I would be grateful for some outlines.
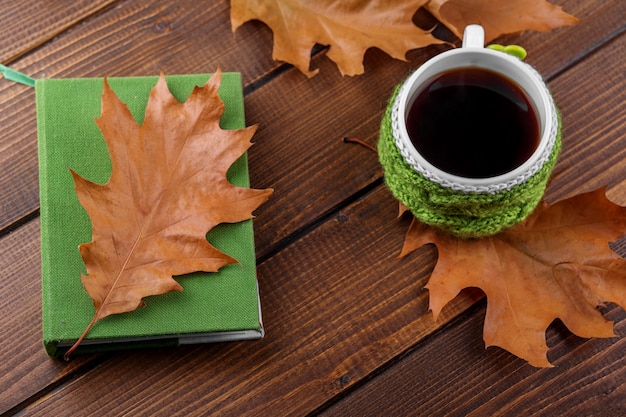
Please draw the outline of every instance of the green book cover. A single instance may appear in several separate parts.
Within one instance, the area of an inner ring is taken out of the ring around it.
[[[70,167],[82,176],[97,183],[106,183],[111,173],[111,163],[106,145],[95,120],[100,114],[103,78],[85,78],[81,79],[41,79],[36,81],[36,93],[40,175],[43,329],[44,346],[50,356],[61,357],[82,334],[95,313],[92,300],[82,286],[80,275],[86,271],[77,246],[91,240],[91,222],[76,196]],[[133,312],[109,316],[96,323],[75,353],[81,353],[149,346],[174,346],[186,344],[261,338],[264,334],[259,301],[252,219],[240,223],[219,225],[206,235],[210,243],[239,262],[222,268],[216,273],[195,273],[175,278],[185,290],[145,298],[146,305]],[[108,78],[110,86],[131,111],[138,123],[142,123],[150,89],[156,84],[158,77]],[[219,93],[226,106],[220,124],[223,129],[240,129],[245,127],[243,97],[241,77],[239,73],[223,73]],[[204,85],[210,74],[166,76],[170,91],[180,101],[185,101],[194,87]],[[235,186],[249,187],[247,157],[245,153],[229,170],[228,178]]]

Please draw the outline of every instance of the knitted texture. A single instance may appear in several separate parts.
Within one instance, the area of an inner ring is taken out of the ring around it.
[[[398,85],[390,100],[381,123],[378,146],[379,160],[383,167],[386,184],[396,198],[409,208],[415,217],[425,223],[447,231],[461,238],[477,238],[495,234],[522,221],[532,213],[544,194],[549,177],[556,162],[561,146],[561,122],[559,114],[557,137],[550,157],[539,171],[525,182],[494,194],[482,193],[468,193],[447,188],[429,180],[412,168],[404,159],[395,143],[391,123],[391,112],[395,98],[400,89]]]

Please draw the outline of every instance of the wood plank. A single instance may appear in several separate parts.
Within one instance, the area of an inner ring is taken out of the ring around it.
[[[592,415],[617,416],[626,415],[626,388],[623,383],[626,377],[626,363],[622,359],[626,343],[626,338],[591,339],[587,340],[571,335],[559,321],[546,332],[555,368],[535,369],[520,359],[513,359],[505,352],[496,348],[485,349],[481,338],[485,309],[483,302],[479,308],[471,309],[471,314],[456,321],[453,326],[420,344],[416,349],[379,375],[322,412],[320,416],[346,416],[381,415],[410,416],[417,415],[510,416],[532,415],[537,416],[587,416]],[[617,322],[616,331],[623,336],[626,332],[626,313],[617,307],[606,312],[607,317]]]
[[[563,124],[563,146],[562,153],[555,169],[556,175],[550,187],[549,199],[554,200],[568,197],[605,186],[609,186],[609,195],[617,204],[626,205],[626,196],[624,190],[626,175],[626,148],[623,141],[626,136],[626,85],[623,80],[626,69],[626,60],[610,58],[620,55],[626,46],[626,33],[624,33],[559,77],[549,84],[557,104],[562,112]],[[601,76],[597,75],[601,68]]]
[[[262,50],[261,45],[271,45],[271,31],[263,24],[251,22],[232,33],[230,23],[230,9],[228,0],[199,5],[192,0],[183,0],[174,4],[158,2],[124,2],[90,20],[79,27],[63,34],[48,44],[16,63],[19,69],[37,78],[44,77],[86,77],[158,75],[161,70],[166,74],[214,72],[218,67],[225,71],[241,71],[246,85],[280,66],[270,58],[272,49]]]
[[[528,55],[525,61],[534,66],[546,79],[550,80],[563,71],[610,40],[626,30],[626,23],[623,18],[626,14],[626,3],[620,0],[596,1],[591,2],[575,0],[568,0],[564,1],[551,1],[551,3],[558,4],[567,12],[579,18],[579,22],[572,26],[560,28],[547,33],[529,32],[520,37],[516,36],[506,36],[503,43],[517,43],[528,49]]]
[[[0,134],[0,231],[38,209],[39,204],[37,151],[35,97],[34,89],[24,86],[0,80],[0,124],[3,128]]]
[[[428,248],[412,255],[409,261],[394,259],[407,223],[391,221],[396,206],[384,189],[378,189],[262,264],[259,271],[268,337],[257,343],[234,344],[154,353],[133,353],[117,355],[75,382],[71,382],[61,391],[53,393],[27,411],[53,413],[66,406],[68,396],[75,405],[70,411],[86,410],[103,413],[113,413],[130,406],[133,412],[149,414],[159,410],[190,411],[201,403],[206,405],[202,412],[220,411],[234,415],[257,414],[276,409],[303,412],[314,410],[347,388],[358,383],[409,349],[441,324],[427,324],[426,299],[422,286],[432,265],[433,255]],[[624,37],[619,38],[551,83],[576,82],[578,86],[594,79],[592,68],[605,61],[605,70],[612,73],[623,63],[605,58],[621,48]],[[587,358],[600,368],[614,360],[624,341],[609,340],[613,345],[601,344],[602,352]],[[578,364],[578,348],[572,349],[572,339],[557,330],[557,339],[551,342],[559,347],[550,354],[564,352],[553,361],[570,358]],[[524,364],[503,351],[496,350],[500,363],[491,365],[502,373]],[[475,300],[474,295],[467,299],[454,300],[448,319],[458,314]],[[596,115],[584,108],[570,115],[591,126]],[[592,154],[584,162],[584,167],[592,167],[608,156]],[[596,102],[600,112],[607,112],[617,104],[609,100]],[[622,130],[609,130],[608,145],[623,138]],[[160,384],[177,387],[172,392],[156,394],[152,389]],[[599,387],[607,388],[608,378],[591,387],[588,395],[597,395]],[[580,174],[569,173],[556,178],[558,183],[568,183]],[[572,139],[573,143],[595,140],[582,132]],[[125,382],[112,390],[106,383],[114,378]],[[580,350],[598,349],[595,338],[590,345],[580,344]],[[193,371],[196,366],[207,370],[200,376]],[[133,398],[143,398],[145,402],[133,406]],[[568,395],[580,387],[570,385]],[[404,390],[415,382],[404,381]],[[623,375],[619,366],[613,375]],[[570,99],[576,102],[576,94],[569,94]],[[456,345],[463,352],[464,342]],[[251,376],[247,369],[255,369]],[[476,381],[484,377],[477,374]]]
[[[19,0],[3,0],[0,6],[0,62],[6,64],[27,53],[86,18],[104,9],[115,2],[115,0],[80,0],[69,2],[26,2]]]
[[[440,327],[481,296],[475,293],[466,293],[445,309],[441,320],[436,324],[427,312],[427,299],[423,285],[432,268],[435,253],[432,247],[427,247],[401,260],[397,259],[409,219],[396,220],[397,205],[385,189],[379,188],[370,195],[344,210],[306,236],[260,265],[258,270],[267,336],[260,341],[222,344],[199,347],[122,353],[114,355],[85,375],[73,379],[27,408],[25,413],[42,415],[88,413],[103,415],[119,415],[122,411],[136,415],[167,415],[175,413],[213,415],[267,415],[278,409],[285,414],[306,414],[368,376],[373,371]],[[19,275],[27,275],[30,270],[26,264]]]
[[[76,404],[70,411],[82,412],[82,405],[91,410],[152,412],[202,409],[202,404],[239,414],[280,407],[286,410],[314,409],[359,382],[433,330],[424,324],[425,299],[422,286],[433,261],[431,252],[423,251],[410,257],[413,266],[394,261],[407,223],[392,221],[395,211],[392,199],[381,189],[329,220],[306,237],[263,263],[260,273],[268,337],[264,341],[164,351],[115,355],[95,369],[54,392],[27,411],[66,411],[67,402]],[[374,143],[378,120],[387,95],[384,86],[375,87],[379,94],[368,91],[379,82],[393,85],[392,77],[376,77],[390,61],[375,52],[368,56],[372,76],[343,80],[333,74],[334,68],[322,57],[323,75],[309,81],[292,70],[251,94],[252,119],[263,124],[251,153],[254,186],[276,186],[278,202],[257,217],[260,251],[268,251],[276,241],[305,226],[342,203],[352,193],[379,178],[375,159],[364,150],[340,144],[341,135],[353,134]],[[33,293],[40,274],[33,254],[27,262],[1,266],[13,278],[2,294],[18,294],[27,300],[17,318],[29,317],[26,327],[30,330],[18,347],[30,353],[32,361],[18,354],[27,364],[21,368],[13,357],[18,350],[3,352],[3,374],[15,370],[0,386],[4,390],[10,389],[20,397],[7,396],[14,401],[57,380],[71,370],[41,356],[40,341],[33,323],[39,301]],[[23,150],[34,150],[33,136],[4,144],[14,147],[11,169],[2,173],[0,191],[14,190],[16,179],[26,179],[9,213],[26,212],[34,205],[21,205],[26,197],[36,202],[36,161]],[[80,65],[66,67],[55,61],[81,51],[80,41],[66,38],[63,45],[52,41],[39,56],[56,62],[58,74],[69,75],[100,71],[107,66],[87,67],[98,63],[94,58],[79,57]],[[29,222],[30,233],[2,246],[2,252],[30,253],[38,251],[31,246],[37,240],[36,226]],[[302,114],[322,107],[331,124],[320,126]],[[477,297],[457,300],[448,318],[458,314]],[[1,307],[3,321],[15,312],[17,297]],[[610,127],[608,137],[617,144],[624,134],[621,130]],[[587,169],[607,156],[591,154],[584,162]],[[126,45],[120,36],[104,49],[111,55],[116,45]],[[582,127],[599,115],[580,112]],[[360,98],[356,102],[364,108],[354,113],[344,109]],[[305,142],[289,150],[283,146],[289,140]],[[576,179],[578,172],[567,172],[561,181]],[[4,238],[7,242],[26,229],[22,227]],[[296,220],[280,218],[283,213],[297,213]],[[292,97],[303,92],[311,105]],[[109,394],[111,380],[123,382]],[[15,324],[6,320],[0,328],[7,331]],[[624,182],[612,186],[623,196]],[[398,64],[398,75],[412,64]],[[20,62],[33,68],[41,64],[24,60]],[[316,91],[336,92],[316,98]],[[556,189],[554,196],[566,195],[567,191]],[[306,177],[326,178],[320,184]],[[30,178],[18,162],[30,168]],[[96,30],[87,24],[89,33],[96,37]],[[359,114],[373,114],[365,122]],[[282,106],[273,100],[287,97]],[[171,390],[166,394],[157,389],[164,386]],[[348,156],[335,158],[347,148]],[[575,137],[588,139],[582,130]],[[368,253],[356,252],[354,248],[368,249]],[[140,73],[143,63],[133,63]],[[99,47],[91,45],[86,50],[97,51]],[[289,228],[282,228],[282,222],[291,222]],[[344,299],[351,290],[355,298]],[[563,92],[563,101],[572,100]]]
[[[68,375],[84,367],[93,357],[83,357],[69,364],[48,359],[43,348],[41,330],[41,305],[39,223],[38,219],[32,221],[0,240],[0,269],[5,277],[12,278],[0,280],[0,291],[3,295],[0,305],[0,338],[5,341],[1,354],[0,375],[0,414],[16,406],[21,399],[29,398],[48,386],[61,380]]]
[[[406,223],[391,221],[395,209],[393,201],[382,189],[376,191],[261,265],[260,272],[266,323],[270,334],[259,346],[245,344],[183,350],[183,356],[177,360],[190,362],[181,372],[192,374],[191,366],[216,367],[216,381],[203,381],[197,391],[188,394],[222,410],[259,413],[270,407],[315,409],[348,387],[357,383],[432,332],[437,327],[424,328],[426,301],[422,286],[432,264],[432,254],[414,254],[412,260],[419,263],[417,281],[409,271],[415,265],[392,259],[399,247]],[[574,105],[589,93],[586,89],[596,86],[585,77],[592,77],[592,70],[601,62],[609,62],[605,69],[609,75],[621,68],[622,62],[606,59],[621,49],[626,38],[622,36],[551,83],[553,90],[575,92],[564,96],[564,121],[593,126],[599,114],[610,114],[615,107],[619,118],[621,99],[617,94],[617,102],[607,98],[594,102],[594,109]],[[151,368],[142,361],[137,369],[125,371],[135,375],[140,388],[132,389],[133,381],[111,395],[122,395],[122,403],[131,404],[133,395],[152,395],[149,387],[170,384],[171,380],[161,382],[153,380],[162,373],[159,368],[171,359],[172,351],[150,355]],[[91,386],[99,379],[106,381],[139,360],[137,354],[119,356],[68,387],[77,398],[88,398]],[[555,180],[553,197],[559,197],[559,187],[577,180],[586,183],[597,177],[565,169],[582,163],[566,147],[561,163],[565,172]],[[623,123],[604,131],[605,146],[610,149],[623,138]],[[584,167],[592,167],[612,156],[596,152],[585,155]],[[571,135],[571,144],[601,140],[584,130]],[[177,401],[172,407],[184,407],[185,396],[177,391],[162,401]],[[455,300],[452,305],[457,315],[475,299],[475,295],[467,300]],[[524,364],[501,350],[497,355],[502,362]],[[568,340],[552,342],[560,345],[568,358],[572,343]],[[212,394],[224,380],[232,380],[233,386],[222,386],[219,396]],[[45,410],[52,413],[58,405],[52,394],[49,409],[46,401]],[[284,386],[285,379],[302,388],[295,392]],[[255,369],[258,374],[242,377],[243,369]],[[237,363],[221,366],[226,358],[238,357]],[[609,96],[621,85],[609,81]],[[234,403],[227,399],[236,391],[241,398]],[[615,174],[609,170],[601,174],[611,179]],[[275,357],[277,346],[281,347],[281,360]],[[345,293],[354,294],[353,299],[342,299]],[[610,359],[615,353],[599,353]],[[625,184],[619,183],[613,188],[623,188]],[[366,256],[373,263],[363,263]],[[157,402],[159,408],[165,403]]]

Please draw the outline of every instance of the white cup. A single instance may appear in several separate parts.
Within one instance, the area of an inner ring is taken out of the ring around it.
[[[514,187],[525,182],[542,168],[551,156],[555,144],[558,131],[558,114],[549,90],[536,70],[516,57],[484,47],[484,29],[478,25],[470,25],[465,29],[462,47],[444,52],[427,61],[404,82],[393,104],[391,116],[392,130],[395,143],[406,162],[416,171],[427,179],[452,190],[468,193],[485,193],[494,194]],[[525,94],[534,106],[538,114],[540,138],[538,146],[528,159],[519,166],[508,172],[490,178],[469,178],[456,175],[443,171],[429,162],[417,151],[408,134],[406,122],[411,105],[424,84],[443,73],[462,68],[474,68],[483,69],[500,74],[515,83]]]

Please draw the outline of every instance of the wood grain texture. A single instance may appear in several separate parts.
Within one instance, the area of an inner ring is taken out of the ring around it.
[[[582,340],[573,336],[558,322],[548,330],[549,355],[556,368],[537,370],[499,348],[484,349],[481,334],[484,305],[480,291],[467,291],[445,308],[442,319],[435,324],[428,312],[427,293],[423,288],[437,257],[433,247],[425,247],[402,259],[397,259],[409,219],[396,219],[397,204],[383,186],[376,155],[362,147],[342,143],[342,136],[355,136],[375,145],[379,122],[390,92],[412,69],[445,47],[433,47],[410,52],[410,62],[395,61],[376,49],[365,56],[366,75],[343,79],[323,51],[315,55],[312,66],[322,70],[313,80],[271,59],[272,32],[260,22],[249,22],[232,34],[229,26],[229,1],[119,2],[37,2],[39,9],[28,13],[41,18],[19,28],[7,26],[19,11],[0,14],[0,39],[18,47],[14,52],[2,49],[12,66],[36,77],[120,76],[209,72],[219,66],[225,71],[241,71],[246,88],[247,124],[260,124],[249,155],[253,188],[275,187],[274,197],[256,213],[255,230],[266,338],[258,341],[82,357],[70,363],[48,360],[41,345],[41,302],[35,110],[33,89],[0,80],[0,268],[8,279],[0,280],[0,335],[11,342],[0,353],[0,413],[9,411],[27,415],[303,415],[326,411],[324,415],[414,415],[422,409],[426,415],[561,415],[564,409],[582,415],[624,415],[624,360],[626,312],[611,305],[604,311],[616,321],[619,338]],[[607,185],[610,199],[626,206],[624,47],[626,2],[619,0],[562,0],[553,2],[583,19],[578,25],[549,32],[502,37],[503,43],[519,43],[529,50],[529,60],[548,80],[564,119],[564,148],[547,197],[552,201]],[[626,256],[625,238],[613,246]]]
[[[346,416],[383,415],[406,416],[418,415],[439,416],[593,416],[621,416],[626,414],[626,388],[622,382],[626,377],[626,364],[622,359],[626,343],[625,338],[593,339],[586,340],[571,335],[560,322],[553,324],[546,335],[555,367],[536,370],[519,359],[512,359],[508,353],[496,348],[485,349],[481,338],[485,309],[482,302],[480,308],[472,309],[470,314],[458,320],[448,329],[427,340],[384,372],[323,412],[321,416]],[[623,335],[626,331],[626,312],[617,308],[610,308],[604,315],[617,322],[616,331]]]
[[[626,150],[624,139],[626,135],[626,86],[624,79],[626,64],[625,59],[610,59],[615,56],[623,56],[626,45],[626,32],[607,44],[600,50],[585,59],[572,69],[564,73],[549,84],[558,107],[562,113],[563,133],[563,142],[562,153],[555,169],[556,175],[550,186],[548,199],[561,199],[605,186],[609,187],[609,194],[615,203],[625,205],[624,190],[626,175]],[[596,75],[598,67],[602,69],[601,76]]]
[[[387,191],[382,188],[342,211],[306,236],[260,265],[259,272],[266,337],[260,341],[171,350],[151,351],[113,355],[104,363],[28,408],[26,415],[53,415],[62,411],[69,416],[81,412],[115,416],[124,410],[135,415],[154,415],[165,409],[176,409],[184,415],[209,415],[219,412],[223,416],[271,415],[273,410],[280,410],[280,414],[305,414],[316,409],[406,350],[475,302],[481,294],[465,293],[444,310],[443,316],[436,324],[427,310],[427,297],[423,286],[433,266],[433,248],[425,248],[409,258],[397,259],[408,221],[396,219],[397,206]],[[154,390],[158,385],[168,390]],[[137,397],[145,400],[135,405]],[[366,247],[367,256],[360,248]]]
[[[50,360],[43,349],[41,327],[41,268],[39,236],[39,219],[28,223],[0,240],[0,269],[6,279],[0,280],[0,292],[3,296],[0,302],[0,337],[6,341],[1,353],[0,370],[0,415],[17,405],[20,401],[30,398],[85,366],[93,357],[83,357],[71,363]]]
[[[557,29],[548,33],[529,32],[520,37],[512,36],[507,38],[508,43],[517,43],[525,47],[529,53],[525,61],[532,65],[548,80],[574,65],[580,60],[626,30],[626,25],[623,17],[626,13],[626,3],[620,0],[594,1],[566,0],[557,2],[550,2],[562,6],[564,10],[580,19],[578,23],[572,26]]]
[[[101,11],[116,1],[114,0],[82,0],[67,2],[55,1],[27,2],[19,0],[3,0],[0,4],[0,19],[1,23],[0,32],[0,62],[6,64],[11,62],[51,39],[58,34],[88,17]]]

